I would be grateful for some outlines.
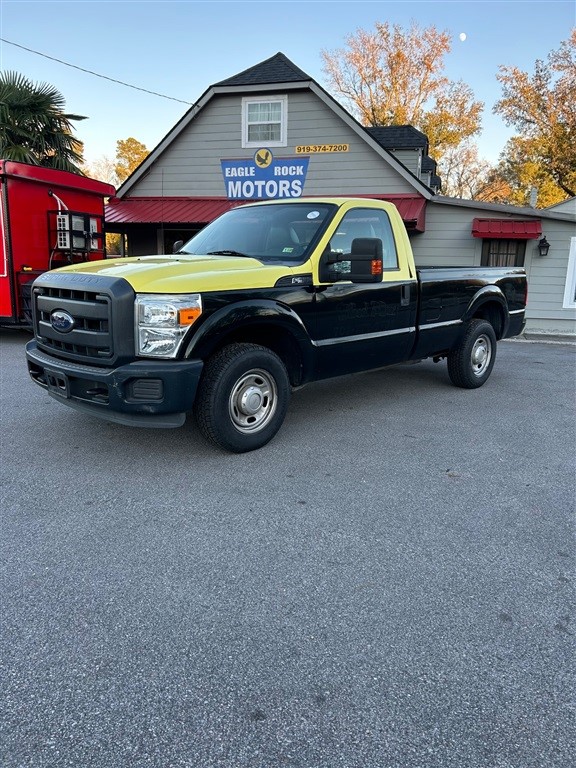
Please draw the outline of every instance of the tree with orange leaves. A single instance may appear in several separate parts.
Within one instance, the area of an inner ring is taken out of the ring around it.
[[[431,26],[423,29],[413,22],[409,30],[377,21],[375,31],[371,32],[360,29],[346,38],[347,49],[321,52],[331,88],[343,98],[347,106],[362,124],[369,126],[411,125],[427,135],[432,156],[438,161],[444,152],[480,132],[483,103],[475,101],[471,89],[461,81],[450,81],[443,73],[445,56],[451,50],[450,35]]]
[[[515,178],[520,183],[531,166],[536,178],[546,179],[555,186],[560,200],[567,196],[576,196],[576,152],[574,146],[576,139],[576,27],[568,39],[562,42],[559,49],[550,53],[546,62],[537,59],[533,76],[515,67],[500,66],[497,78],[503,86],[503,97],[495,104],[494,111],[502,116],[507,124],[512,126],[521,134],[506,146],[501,158],[501,163],[509,178]]]

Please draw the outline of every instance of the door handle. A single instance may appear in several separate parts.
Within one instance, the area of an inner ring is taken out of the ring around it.
[[[408,284],[402,286],[401,291],[401,306],[408,306],[410,303],[410,297],[411,289],[410,291],[411,286]]]

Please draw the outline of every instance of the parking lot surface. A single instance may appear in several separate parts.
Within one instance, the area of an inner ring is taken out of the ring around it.
[[[5,768],[339,768],[570,768],[576,755],[574,569],[576,347],[559,344],[502,342],[490,381],[477,391],[451,387],[444,364],[425,362],[314,384],[293,394],[286,425],[266,448],[244,455],[228,455],[204,443],[192,422],[177,430],[139,430],[94,420],[55,402],[28,379],[24,357],[25,333],[0,331],[2,445],[0,533],[0,764]]]

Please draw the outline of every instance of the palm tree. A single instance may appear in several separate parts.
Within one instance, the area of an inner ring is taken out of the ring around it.
[[[81,173],[83,144],[72,135],[72,121],[87,119],[82,116],[64,113],[65,101],[61,93],[55,88],[47,83],[35,84],[24,76],[15,72],[0,73],[0,158],[58,169]]]

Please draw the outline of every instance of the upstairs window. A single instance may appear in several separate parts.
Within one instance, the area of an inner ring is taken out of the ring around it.
[[[281,96],[267,99],[243,98],[242,103],[242,122],[243,130],[242,147],[287,146],[286,126],[287,122],[287,96]]]

